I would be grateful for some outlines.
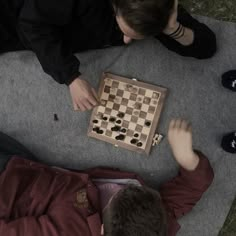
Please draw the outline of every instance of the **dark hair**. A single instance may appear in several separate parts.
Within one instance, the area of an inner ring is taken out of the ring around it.
[[[103,215],[104,233],[105,236],[166,236],[167,231],[166,220],[165,212],[161,201],[159,193],[154,190],[144,187],[135,186],[131,185],[117,193],[109,205],[104,211]]]
[[[113,6],[115,10],[116,15],[122,16],[125,21],[128,25],[130,27],[135,31],[140,34],[144,36],[156,36],[162,32],[167,25],[169,18],[174,6],[174,0],[111,0]]]

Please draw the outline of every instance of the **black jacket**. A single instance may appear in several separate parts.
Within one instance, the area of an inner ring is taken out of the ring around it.
[[[52,76],[58,82],[62,84],[70,84],[74,79],[80,75],[79,68],[80,63],[73,53],[87,49],[100,48],[109,43],[112,36],[116,23],[113,11],[109,0],[15,0],[0,0],[0,5],[3,4],[10,16],[11,25],[16,25],[17,33],[21,41],[27,49],[33,50],[36,54],[45,72]],[[164,34],[157,37],[167,48],[181,55],[195,57],[200,59],[212,57],[216,50],[216,39],[214,34],[208,27],[192,18],[184,9],[180,7],[178,19],[183,25],[192,29],[195,35],[195,39],[192,45],[188,46],[184,46]]]

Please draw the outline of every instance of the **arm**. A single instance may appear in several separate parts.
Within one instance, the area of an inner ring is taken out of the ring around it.
[[[56,236],[63,235],[61,231],[59,229],[55,224],[54,219],[53,219],[48,216],[44,215],[37,218],[28,216],[28,217],[19,218],[19,219],[12,221],[8,221],[1,219],[0,222],[0,235],[15,236],[24,236],[29,235],[40,236],[44,235],[45,236],[52,236],[52,235]]]
[[[195,19],[181,6],[176,5],[176,11],[171,15],[169,24],[162,34],[156,37],[160,42],[170,50],[175,52],[183,56],[194,57],[200,59],[204,59],[212,57],[216,51],[216,36],[206,25],[199,22]],[[185,30],[183,36],[177,39],[168,36],[175,31],[179,25],[179,22],[183,26]],[[178,4],[177,0],[175,4]]]
[[[80,211],[76,210],[72,202],[71,204],[58,202],[52,204],[48,207],[48,211],[40,216],[27,216],[23,217],[13,220],[8,220],[0,219],[0,235],[3,236],[64,236],[69,235],[86,236],[90,234],[89,226],[81,215]]]
[[[69,47],[63,40],[62,31],[72,19],[72,16],[75,5],[74,0],[71,0],[59,2],[55,0],[26,0],[20,15],[19,20],[18,30],[23,42],[25,42],[36,54],[45,72],[50,75],[59,83],[69,85],[69,87],[73,103],[74,109],[78,111],[79,107],[82,111],[93,108],[93,106],[97,105],[97,95],[94,89],[90,86],[88,82],[80,78],[79,67],[80,63],[77,58],[73,55],[72,51]]]
[[[62,36],[62,29],[69,21],[72,14],[73,4],[73,0],[71,0],[63,7],[54,0],[50,1],[42,0],[26,0],[20,14],[18,27],[20,36],[23,40],[36,54],[45,72],[53,77],[58,83],[65,84],[70,84],[74,79],[80,75],[79,71],[79,62],[78,60],[63,43]]]
[[[214,175],[213,170],[207,158],[201,153],[197,151],[194,152],[192,148],[192,137],[191,126],[185,121],[175,120],[170,123],[169,131],[168,135],[171,148],[174,156],[176,160],[180,166],[180,170],[178,176],[177,176],[163,185],[160,189],[161,196],[169,214],[173,215],[174,217],[178,218],[184,215],[189,212],[200,199],[203,194],[208,188],[212,182]]]

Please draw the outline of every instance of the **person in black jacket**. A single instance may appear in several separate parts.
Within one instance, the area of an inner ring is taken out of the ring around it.
[[[169,49],[183,56],[194,57],[200,59],[209,58],[213,56],[216,50],[216,38],[213,32],[205,25],[190,16],[183,7],[179,6],[177,0],[73,0],[49,0],[0,0],[0,53],[27,49],[35,52],[45,72],[53,77],[58,83],[68,85],[71,94],[73,105],[75,110],[79,109],[83,111],[91,109],[98,104],[97,94],[94,88],[84,79],[79,70],[80,62],[74,55],[75,52],[98,48],[103,48],[109,46],[116,46],[129,43],[133,40],[138,40],[148,37],[154,37],[157,39]]]

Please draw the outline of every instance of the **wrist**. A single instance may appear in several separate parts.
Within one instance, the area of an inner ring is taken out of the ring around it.
[[[192,150],[188,155],[187,157],[186,155],[186,161],[187,159],[186,163],[183,163],[185,164],[181,166],[188,171],[194,171],[197,167],[199,163],[199,156]]]
[[[178,29],[180,25],[180,24],[177,20],[176,23],[170,27],[168,27],[162,32],[167,35],[171,35],[175,33]]]
[[[70,86],[75,80],[79,78],[80,75],[81,77],[81,73],[79,72],[77,72],[69,78],[65,83],[67,86]]]

